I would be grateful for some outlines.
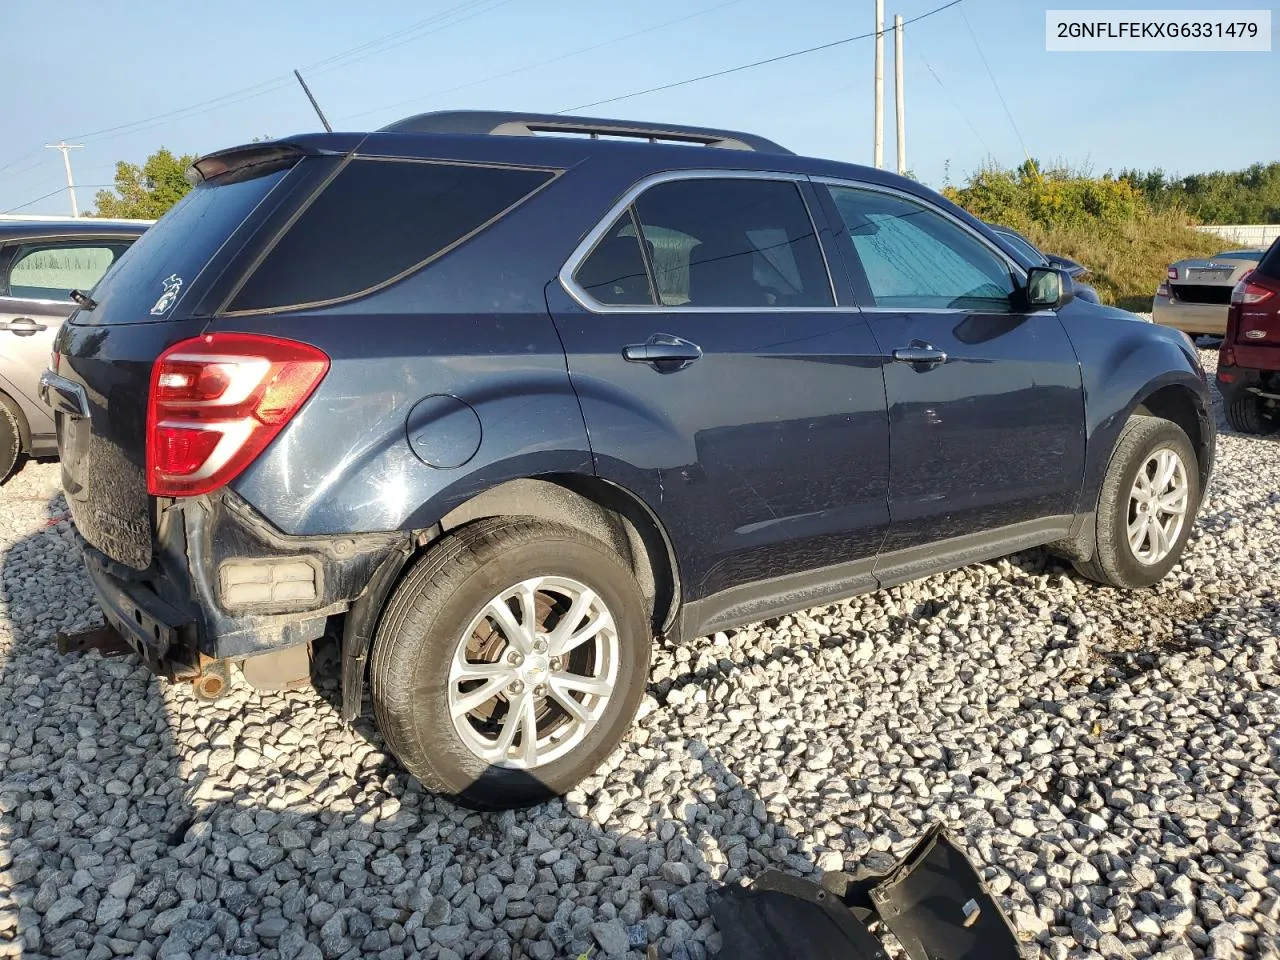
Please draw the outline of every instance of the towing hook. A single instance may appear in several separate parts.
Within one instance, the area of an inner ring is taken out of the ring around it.
[[[230,675],[227,661],[215,660],[201,656],[201,669],[199,674],[192,679],[192,687],[197,698],[205,702],[217,700],[226,693],[230,686]]]

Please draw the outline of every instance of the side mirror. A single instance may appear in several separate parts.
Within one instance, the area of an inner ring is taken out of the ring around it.
[[[1058,309],[1075,297],[1071,278],[1062,270],[1049,267],[1033,267],[1028,272],[1026,296],[1028,306],[1034,309]]]

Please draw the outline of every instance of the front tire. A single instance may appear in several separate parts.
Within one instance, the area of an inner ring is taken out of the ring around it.
[[[1095,516],[1095,545],[1090,561],[1075,561],[1075,568],[1083,575],[1104,584],[1132,589],[1150,586],[1162,579],[1180,559],[1200,504],[1198,463],[1190,439],[1178,425],[1156,417],[1136,416],[1131,418],[1119,436],[1102,484]]]
[[[644,599],[630,569],[605,545],[573,528],[529,519],[485,519],[447,536],[415,563],[391,597],[375,635],[369,681],[376,721],[392,753],[429,789],[476,809],[500,809],[527,806],[563,794],[593,772],[624,737],[645,691],[653,634]]]

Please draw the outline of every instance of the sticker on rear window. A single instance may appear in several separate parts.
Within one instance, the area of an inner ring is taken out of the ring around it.
[[[172,274],[162,282],[163,292],[150,311],[150,315],[162,316],[170,309],[176,300],[184,282],[178,275]]]

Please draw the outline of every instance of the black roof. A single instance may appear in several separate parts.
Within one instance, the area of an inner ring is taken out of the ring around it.
[[[80,218],[54,219],[33,218],[29,219],[0,219],[0,240],[55,237],[98,236],[140,236],[150,224],[146,223],[84,217]]]

